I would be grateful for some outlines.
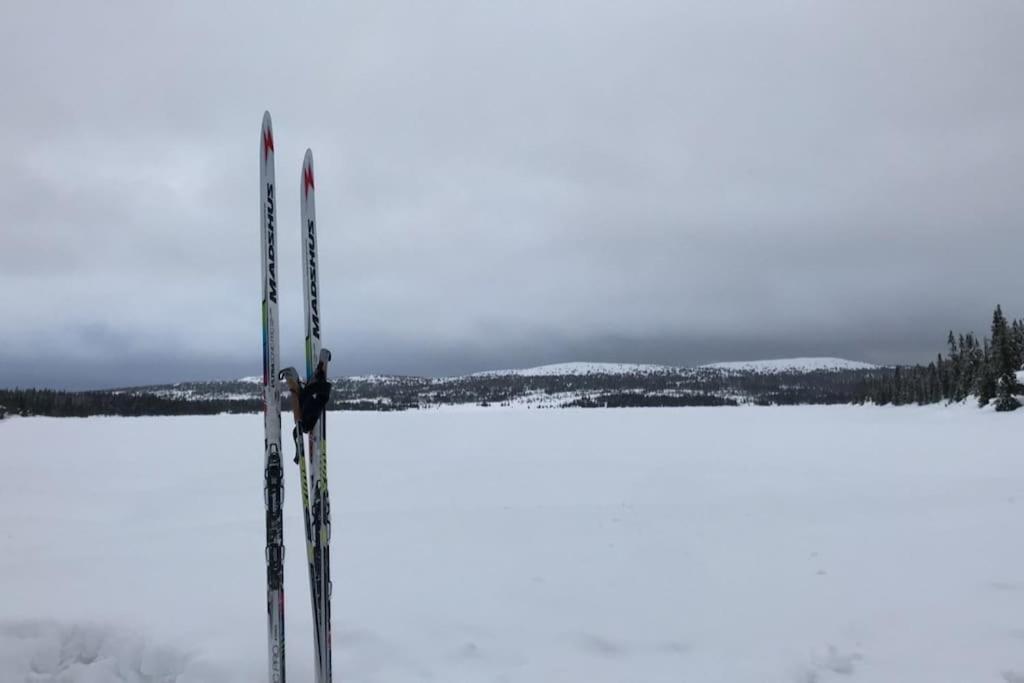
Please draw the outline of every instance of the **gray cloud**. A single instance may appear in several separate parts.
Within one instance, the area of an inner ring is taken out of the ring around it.
[[[259,118],[266,107],[274,114],[281,228],[282,340],[296,362],[301,334],[297,170],[306,145],[316,154],[325,335],[342,371],[442,373],[574,359],[680,363],[782,355],[840,355],[885,362],[927,360],[940,348],[946,328],[984,330],[991,305],[1001,301],[1011,316],[1024,315],[1019,289],[1024,141],[1023,4],[1005,1],[719,3],[687,2],[356,2],[330,7],[115,3],[97,7],[23,4],[7,12],[0,47],[0,79],[5,85],[0,172],[0,318],[3,322],[0,383],[94,386],[259,372],[257,146]]]

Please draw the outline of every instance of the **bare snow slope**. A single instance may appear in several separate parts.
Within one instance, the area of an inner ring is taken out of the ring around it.
[[[709,364],[701,367],[733,371],[754,372],[764,374],[775,374],[783,372],[799,372],[853,370],[869,370],[878,368],[879,366],[868,363],[837,358],[825,357],[809,357],[807,358],[790,358],[765,360],[724,362]]]
[[[839,407],[521,411],[476,408],[396,413],[331,413],[335,680],[355,683],[470,682],[670,683],[697,682],[1001,683],[1024,680],[1024,459],[1017,450],[1024,412],[1004,415],[967,408]],[[0,681],[237,683],[267,680],[261,415],[171,418],[9,419],[0,424]],[[288,676],[295,681],[312,680],[311,626],[296,467],[288,463],[285,504]]]
[[[691,368],[661,365],[642,364],[587,362],[572,362],[521,369],[494,370],[474,373],[472,377],[505,376],[511,375],[522,376],[553,376],[599,374],[609,375],[632,374],[653,374],[667,372],[685,372]],[[748,361],[722,362],[705,365],[699,367],[728,371],[766,373],[827,371],[840,370],[859,370],[874,369],[879,366],[867,363],[837,358],[819,357],[810,358],[794,358]]]
[[[522,369],[493,370],[474,373],[472,377],[503,376],[513,375],[522,376],[549,376],[603,374],[612,375],[637,373],[642,374],[658,373],[676,369],[670,366],[641,364],[589,362],[569,362]]]
[[[593,362],[568,362],[525,368],[479,371],[468,377],[493,377],[514,376],[537,377],[548,376],[654,374],[669,372],[686,372],[694,368],[652,364]],[[753,361],[722,362],[699,366],[701,368],[768,373],[789,372],[806,372],[822,370],[876,369],[878,365],[836,358],[790,358]],[[394,375],[368,375],[348,377],[344,379],[374,382],[387,382],[402,379]],[[240,378],[238,382],[261,383],[263,378],[255,376]]]

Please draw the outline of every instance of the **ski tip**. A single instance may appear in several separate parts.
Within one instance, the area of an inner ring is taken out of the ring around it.
[[[263,117],[261,137],[262,141],[262,154],[265,162],[268,157],[274,150],[274,145],[271,121],[269,111],[265,111]]]
[[[301,177],[303,196],[307,196],[310,191],[315,189],[314,175],[313,170],[313,162],[311,149],[307,148],[304,159]]]

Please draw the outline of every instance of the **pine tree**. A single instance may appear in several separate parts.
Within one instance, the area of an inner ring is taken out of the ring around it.
[[[950,392],[949,397],[951,401],[958,401],[963,399],[960,393],[962,364],[957,339],[951,329],[948,337],[950,372]]]
[[[959,337],[959,350],[961,370],[956,396],[956,401],[963,401],[976,390],[983,363],[983,354],[973,333],[968,333]]]
[[[950,372],[949,363],[943,359],[941,352],[937,357],[936,365],[940,389],[939,400],[947,400],[951,397],[950,390]]]
[[[927,379],[927,394],[925,398],[927,403],[933,403],[941,401],[942,397],[942,383],[940,370],[941,358],[941,354],[939,357],[939,364],[933,363],[929,364]]]
[[[897,366],[894,374],[892,378],[892,386],[891,397],[893,405],[899,406],[904,404],[903,397],[903,372],[901,367]]]
[[[1018,360],[1016,344],[1000,306],[997,305],[993,315],[992,330],[992,346],[991,369],[996,397],[996,410],[1001,412],[1016,410],[1022,404],[1013,396],[1017,391],[1016,371]]]
[[[1018,320],[1014,320],[1010,329],[1010,334],[1012,345],[1014,362],[1013,364],[1017,370],[1024,369],[1024,321]]]
[[[988,338],[985,338],[982,354],[982,361],[975,382],[975,393],[977,394],[979,407],[985,407],[995,395],[995,385],[996,381],[991,356],[991,347]]]

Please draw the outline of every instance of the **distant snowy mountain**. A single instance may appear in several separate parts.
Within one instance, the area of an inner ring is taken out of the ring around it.
[[[558,376],[652,374],[681,370],[671,366],[643,364],[587,362],[569,362],[522,369],[493,370],[474,373],[470,377],[524,376],[533,377]]]
[[[897,369],[836,358],[794,358],[755,361],[727,362],[695,367],[629,363],[571,362],[527,368],[486,371],[464,376],[436,377],[381,375],[335,376],[330,405],[331,409],[390,411],[460,405],[539,408],[672,407],[864,403],[873,383],[882,382]],[[262,377],[253,376],[223,381],[197,381],[114,389],[61,403],[37,403],[41,414],[68,415],[103,414],[148,415],[209,414],[219,412],[257,412],[262,407]]]
[[[766,360],[721,362],[705,365],[700,367],[739,372],[750,372],[760,374],[776,374],[781,373],[827,371],[858,370],[872,370],[880,367],[873,364],[832,357],[811,357],[809,358],[791,358]]]
[[[798,373],[804,372],[878,369],[874,364],[829,357],[811,357],[745,361],[720,362],[692,368],[650,364],[574,362],[546,365],[532,368],[497,370],[478,372],[468,376],[477,378],[511,376],[538,377],[601,375],[614,375],[686,373],[695,369],[715,369],[730,372],[743,372],[759,374]]]
[[[342,379],[352,382],[360,382],[382,384],[399,383],[408,379],[406,376],[396,375],[369,374],[365,375],[361,375],[347,376]]]
[[[623,376],[632,375],[660,375],[665,374],[688,375],[700,370],[719,370],[732,373],[770,374],[854,370],[874,370],[880,367],[869,363],[829,357],[811,357],[745,361],[720,362],[694,367],[689,367],[653,364],[595,362],[569,362],[526,368],[518,368],[482,371],[463,376],[434,378],[433,383],[463,379],[479,379],[509,377]],[[336,379],[357,382],[386,384],[414,380],[431,381],[427,378],[372,374],[340,377]],[[262,384],[262,376],[250,376],[235,380],[240,383]]]

